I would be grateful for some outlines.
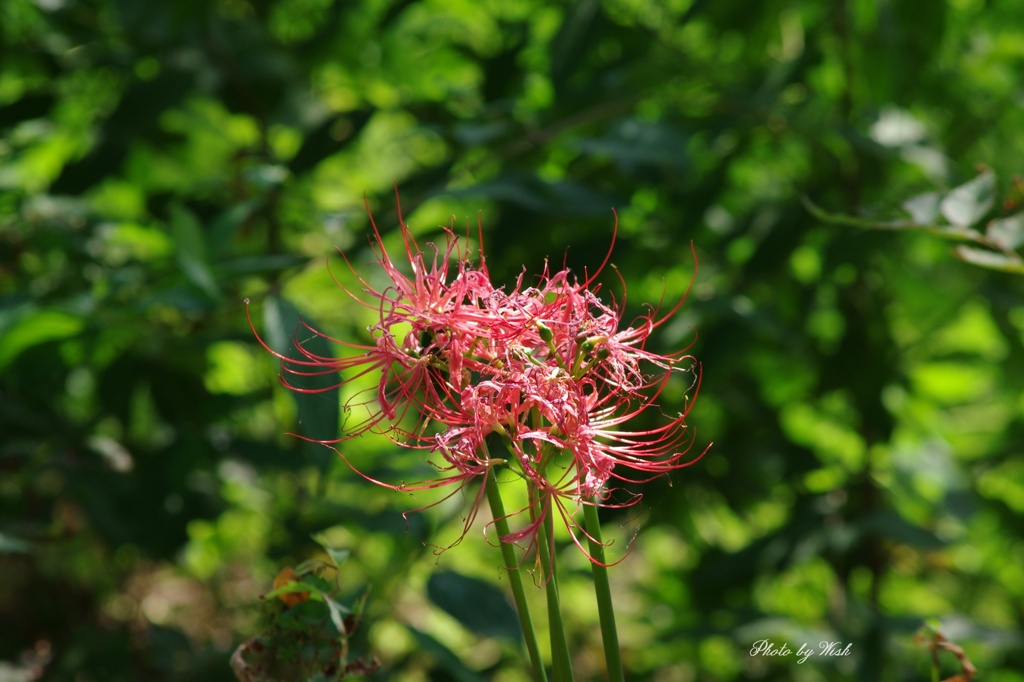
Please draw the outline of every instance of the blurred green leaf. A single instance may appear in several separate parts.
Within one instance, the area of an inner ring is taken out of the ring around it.
[[[188,280],[211,299],[216,300],[221,296],[209,261],[205,235],[195,215],[182,205],[174,204],[171,208],[171,232],[179,265]]]
[[[31,552],[32,546],[27,542],[12,535],[0,532],[0,554],[27,554]]]
[[[235,245],[234,239],[238,237],[238,231],[250,222],[262,210],[266,209],[266,197],[261,195],[231,204],[223,209],[209,224],[207,243],[209,256],[217,261],[220,271],[228,273],[229,264],[224,262],[231,260],[249,260],[245,258],[232,258]],[[274,258],[270,254],[252,258]]]
[[[300,147],[288,164],[288,168],[292,174],[297,176],[310,171],[325,159],[343,149],[358,139],[361,132],[371,120],[375,110],[370,107],[355,111],[347,112],[326,118],[312,129],[307,132]]]
[[[431,600],[455,618],[471,632],[485,636],[500,637],[517,641],[522,635],[516,612],[512,607],[504,593],[492,583],[450,571],[439,571],[432,574],[428,582],[427,591]]]
[[[344,625],[345,617],[350,611],[327,594],[321,593],[329,611],[331,621],[340,635],[345,636],[348,634]]]
[[[351,551],[346,549],[338,549],[330,545],[323,535],[314,535],[313,539],[331,558],[337,567],[341,567],[347,560],[351,554]]]
[[[171,238],[164,232],[152,226],[129,223],[121,223],[111,226],[104,239],[107,257],[116,262],[122,260],[126,257],[130,257],[145,261],[151,261],[169,254],[174,250]]]
[[[307,263],[309,259],[302,256],[287,254],[256,256],[231,259],[219,264],[218,269],[221,273],[232,275],[264,275],[278,272],[302,265]]]
[[[550,57],[552,78],[560,93],[566,93],[566,81],[573,72],[587,49],[592,48],[592,40],[587,39],[591,36],[594,22],[598,20],[600,15],[600,0],[577,0],[569,4],[555,39],[551,41],[551,53]]]
[[[648,122],[632,118],[626,118],[614,125],[606,136],[601,138],[584,138],[577,143],[580,150],[586,154],[607,155],[618,165],[628,172],[636,172],[650,166],[661,166],[683,171],[690,163],[686,155],[686,138],[681,131],[664,124]]]
[[[948,544],[937,536],[933,531],[911,523],[894,511],[887,511],[866,516],[855,523],[856,531],[860,534],[871,534],[878,535],[894,542],[919,548],[931,550],[940,549]]]
[[[0,332],[0,370],[7,366],[29,348],[49,342],[67,339],[78,335],[85,328],[85,322],[81,317],[55,309],[42,309],[25,313],[8,328]]]
[[[447,194],[458,197],[473,196],[508,202],[538,213],[559,215],[608,216],[612,207],[623,200],[619,197],[609,196],[584,184],[569,181],[546,182],[534,176],[520,173],[510,173],[463,189],[451,190]]]
[[[379,509],[362,507],[352,503],[344,504],[328,499],[318,504],[315,509],[309,511],[308,526],[314,528],[322,528],[337,525],[346,526],[350,524],[356,525],[370,533],[377,533],[391,537],[402,535],[407,535],[413,539],[426,540],[434,527],[424,514],[406,513],[399,509],[389,508]]]
[[[341,378],[337,371],[322,371],[316,368],[296,374],[287,374],[287,381],[298,390],[290,391],[298,407],[298,432],[311,441],[337,439],[340,419],[339,387]],[[330,342],[322,336],[311,331],[316,328],[314,321],[302,314],[296,306],[283,297],[272,296],[265,299],[263,314],[265,339],[270,347],[285,356],[302,361],[306,359],[304,352],[323,358],[331,358],[333,354]],[[334,452],[314,442],[307,442],[306,447],[314,461],[325,469],[335,460]]]
[[[263,192],[267,192],[279,189],[282,184],[289,178],[290,174],[289,170],[284,166],[273,164],[261,164],[256,166],[246,169],[246,179],[257,189]]]
[[[436,639],[421,630],[411,626],[407,626],[414,636],[418,650],[431,656],[436,660],[442,670],[449,674],[451,678],[460,682],[483,682],[485,678],[468,667],[458,656]]]

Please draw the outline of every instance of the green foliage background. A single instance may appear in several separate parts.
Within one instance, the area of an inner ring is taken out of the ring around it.
[[[328,451],[284,434],[327,437],[338,429],[337,395],[300,398],[277,386],[277,363],[257,345],[245,320],[245,297],[267,342],[286,349],[300,315],[337,338],[364,339],[367,317],[330,279],[346,275],[336,247],[358,265],[371,263],[363,194],[389,239],[397,237],[393,184],[400,188],[404,215],[422,243],[441,236],[439,224],[483,221],[489,268],[498,282],[564,259],[577,270],[600,263],[611,238],[613,206],[621,218],[614,262],[629,288],[629,309],[682,295],[699,253],[698,281],[682,316],[655,339],[664,350],[691,343],[704,365],[704,385],[692,417],[699,444],[715,443],[700,465],[648,485],[640,508],[604,518],[620,549],[638,526],[636,551],[612,573],[628,677],[637,680],[926,680],[930,659],[912,635],[928,619],[938,619],[990,682],[1024,681],[1024,288],[1019,277],[978,269],[949,257],[949,245],[920,233],[863,231],[819,222],[800,200],[852,215],[967,182],[982,163],[1005,179],[1022,168],[1024,32],[1015,3],[897,0],[710,2],[703,0],[397,0],[6,0],[0,8],[0,660],[12,661],[44,640],[52,650],[43,680],[230,680],[229,653],[261,627],[259,599],[280,569],[318,555],[315,533],[352,552],[340,576],[350,598],[371,590],[362,637],[385,666],[376,680],[525,680],[525,660],[508,626],[474,635],[474,605],[490,603],[480,580],[504,587],[498,553],[476,533],[439,557],[432,546],[455,540],[464,510],[460,500],[403,519],[402,512],[429,503],[367,485]],[[564,594],[580,678],[599,679],[600,643],[583,558],[570,546],[563,551]],[[414,479],[425,465],[379,440],[346,444],[346,454],[372,475]],[[751,644],[764,637],[795,647],[824,640],[853,643],[848,658],[749,656]],[[681,385],[665,399],[665,412],[680,409]]]

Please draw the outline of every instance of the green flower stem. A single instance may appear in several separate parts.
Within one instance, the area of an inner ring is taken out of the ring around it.
[[[538,529],[537,538],[538,550],[547,596],[547,604],[552,655],[553,678],[561,682],[573,682],[571,659],[561,614],[555,563],[553,553],[553,527],[550,507]],[[541,507],[540,513],[545,513]],[[535,494],[532,490],[531,497]]]
[[[510,543],[500,542],[501,551],[507,569],[515,603],[518,611],[522,630],[534,673],[535,682],[547,682],[547,678],[533,626],[514,546]],[[499,490],[495,471],[491,470],[486,477],[486,491],[494,520],[494,525],[500,538],[508,535],[510,531]]]
[[[584,517],[590,552],[593,559],[592,570],[596,598],[598,605],[602,637],[605,655],[607,673],[609,682],[625,682],[618,639],[607,568],[601,534],[598,509],[594,504],[584,504]]]

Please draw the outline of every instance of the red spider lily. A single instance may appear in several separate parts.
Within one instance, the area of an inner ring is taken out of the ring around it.
[[[623,503],[610,503],[610,480],[643,483],[698,461],[687,456],[694,439],[684,423],[688,411],[666,418],[661,425],[645,430],[628,429],[647,410],[659,411],[658,400],[672,373],[693,372],[693,398],[699,386],[699,364],[684,350],[664,355],[644,349],[651,333],[679,310],[687,295],[660,318],[655,307],[626,327],[622,322],[625,299],[612,308],[601,301],[595,280],[608,263],[615,237],[601,266],[580,283],[566,268],[552,274],[546,264],[533,287],[524,287],[522,274],[509,293],[491,284],[480,237],[479,265],[474,267],[449,226],[443,251],[430,243],[425,254],[410,233],[399,211],[399,226],[410,275],[393,262],[371,214],[377,264],[391,282],[384,290],[375,289],[344,259],[363,288],[361,296],[338,284],[354,301],[377,312],[378,322],[370,327],[373,344],[356,344],[334,339],[306,326],[307,331],[338,344],[347,353],[343,358],[324,357],[308,350],[296,339],[297,358],[281,355],[260,342],[282,362],[282,383],[297,391],[324,391],[296,387],[287,377],[342,374],[342,384],[368,375],[379,376],[376,389],[357,393],[343,405],[350,420],[339,438],[317,442],[332,446],[369,431],[385,434],[401,447],[432,451],[439,456],[437,478],[412,484],[390,484],[355,471],[374,483],[396,490],[413,491],[455,484],[454,495],[470,481],[490,475],[496,465],[505,464],[525,480],[533,492],[531,505],[510,516],[529,515],[528,524],[500,539],[505,542],[532,541],[539,524],[556,509],[582,550],[573,520],[581,505],[628,506],[639,501],[638,493]],[[492,435],[504,441],[511,456],[506,460],[489,456],[486,441]],[[477,493],[462,536],[469,528],[481,498]],[[430,431],[430,423],[441,425],[440,431]]]

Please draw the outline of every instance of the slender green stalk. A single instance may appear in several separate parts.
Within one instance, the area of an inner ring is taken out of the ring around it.
[[[625,682],[611,593],[605,557],[597,506],[588,503],[584,507],[584,517],[590,552],[593,559],[592,572],[599,614],[608,678],[609,682]]]
[[[541,657],[514,547],[511,543],[500,542],[501,551],[509,577],[514,599],[519,615],[521,626],[531,662],[536,682],[548,682]],[[486,491],[494,520],[494,524],[500,538],[510,533],[495,473],[493,469],[486,478]]]
[[[557,575],[553,553],[553,528],[551,510],[548,509],[538,529],[537,540],[539,556],[547,595],[547,604],[552,656],[553,677],[560,682],[573,682],[571,659],[561,614],[557,581]],[[535,496],[531,490],[531,497]]]

